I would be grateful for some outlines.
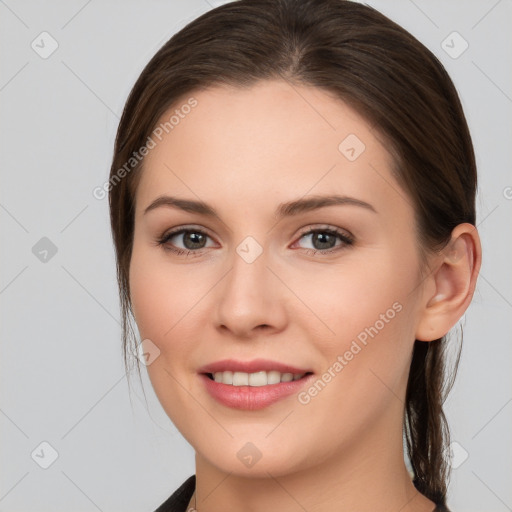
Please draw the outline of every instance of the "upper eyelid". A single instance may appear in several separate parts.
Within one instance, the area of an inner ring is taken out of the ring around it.
[[[300,230],[299,235],[300,236],[313,232],[330,231],[335,232],[339,234],[346,234],[347,237],[352,237],[352,235],[347,229],[339,227],[324,224],[322,225],[310,225]]]
[[[342,231],[347,233],[351,233],[345,228],[338,227],[328,224],[322,223],[320,224],[309,224],[302,228],[299,228],[299,234],[306,234],[311,231],[329,230],[336,231]],[[210,235],[210,230],[202,226],[196,225],[183,225],[164,231],[164,236],[170,234],[175,234],[184,231],[192,231],[196,230],[207,234],[213,237],[213,235]]]

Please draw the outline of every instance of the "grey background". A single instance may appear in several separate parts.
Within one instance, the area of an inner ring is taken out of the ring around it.
[[[160,408],[143,367],[144,385],[148,406],[136,377],[130,394],[122,362],[118,303],[113,250],[110,236],[107,199],[95,200],[91,191],[106,182],[116,128],[127,94],[144,65],[172,34],[202,13],[221,3],[210,1],[105,0],[31,1],[0,0],[0,44],[1,160],[0,219],[2,230],[0,292],[2,323],[0,410],[1,447],[0,512],[61,511],[153,511],[194,469],[193,451]],[[511,256],[512,164],[511,0],[374,1],[368,2],[409,30],[442,60],[458,88],[472,132],[479,168],[478,222],[485,256],[475,298],[462,322],[466,337],[457,382],[447,402],[447,414],[456,443],[449,504],[455,512],[512,511],[512,365],[512,287]],[[59,46],[46,60],[30,46],[34,42],[47,52],[52,42],[40,32],[47,31]],[[46,470],[39,465],[51,462],[52,449],[40,443],[47,441],[59,456]],[[454,59],[465,43],[451,32],[456,31],[470,44],[467,50]],[[58,251],[53,255],[48,241],[41,238],[47,237]],[[452,57],[443,48],[451,45]]]

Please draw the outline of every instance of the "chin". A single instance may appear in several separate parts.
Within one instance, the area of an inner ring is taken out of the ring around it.
[[[195,448],[197,453],[220,471],[241,477],[262,478],[268,478],[270,473],[274,478],[303,470],[312,463],[312,459],[302,445],[284,447],[277,437],[274,443],[263,435],[259,438],[253,434],[250,438],[254,441],[241,440],[241,437],[231,438],[223,443],[218,441],[203,439]],[[206,441],[206,446],[199,446]],[[212,446],[216,447],[213,451]]]

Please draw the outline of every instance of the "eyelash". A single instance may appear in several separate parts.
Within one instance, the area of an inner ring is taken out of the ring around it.
[[[302,232],[299,237],[299,240],[308,235],[320,233],[325,233],[336,236],[341,240],[342,244],[330,249],[323,250],[313,249],[303,249],[309,255],[315,255],[319,253],[323,255],[328,255],[353,245],[354,239],[349,235],[335,228],[316,228]],[[184,255],[187,257],[192,256],[192,257],[201,255],[201,249],[193,250],[176,248],[166,244],[170,239],[179,234],[188,233],[198,233],[210,238],[211,238],[206,232],[199,228],[176,228],[178,229],[165,233],[164,235],[157,239],[157,245],[180,256]]]

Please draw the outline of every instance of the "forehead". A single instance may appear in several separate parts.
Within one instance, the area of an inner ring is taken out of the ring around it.
[[[331,94],[320,89],[276,80],[260,82],[250,87],[214,87],[192,93],[175,104],[160,119],[162,126],[174,114],[176,124],[158,139],[154,138],[156,145],[145,158],[144,168],[137,192],[137,206],[138,212],[159,194],[171,193],[189,197],[197,196],[213,203],[228,201],[233,205],[245,206],[249,203],[255,205],[298,197],[308,194],[336,193],[355,196],[362,200],[385,202],[403,195],[391,174],[392,158],[368,123],[353,109]],[[194,108],[182,107],[190,103],[190,97],[196,102]]]

